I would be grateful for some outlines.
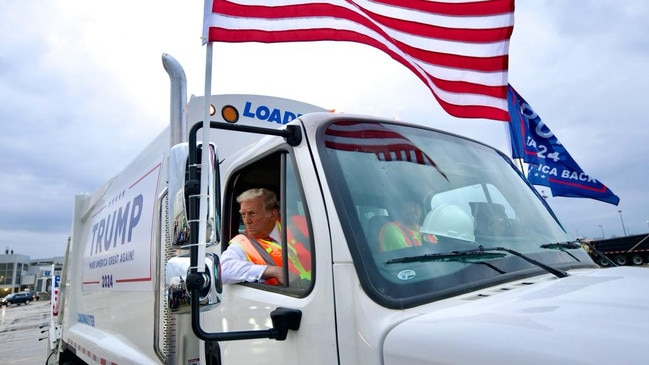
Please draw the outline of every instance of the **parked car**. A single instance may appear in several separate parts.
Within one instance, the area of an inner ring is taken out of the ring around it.
[[[0,300],[0,305],[9,306],[7,305],[13,304],[17,305],[24,304],[29,304],[33,299],[32,293],[28,292],[22,292],[18,293],[13,293],[6,296]]]

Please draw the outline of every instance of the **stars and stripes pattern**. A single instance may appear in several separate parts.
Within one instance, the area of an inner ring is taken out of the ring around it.
[[[352,151],[375,154],[377,159],[381,161],[395,161],[410,162],[435,167],[446,179],[446,175],[439,169],[437,165],[425,152],[420,149],[407,138],[399,133],[392,130],[382,124],[374,123],[342,122],[338,122],[328,127],[325,133],[325,146],[333,149],[347,151]]]
[[[454,116],[464,118],[483,118],[508,122],[507,101],[507,76],[509,41],[513,30],[514,16],[514,0],[437,0],[332,0],[319,2],[304,0],[206,0],[203,33],[203,42],[257,42],[346,41],[366,44],[381,50],[408,68],[425,83],[445,111]]]

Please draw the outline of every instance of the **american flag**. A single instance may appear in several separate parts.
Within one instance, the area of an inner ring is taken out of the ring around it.
[[[513,30],[514,16],[514,0],[442,0],[438,1],[418,0],[332,0],[319,2],[304,0],[206,0],[203,30],[203,42],[245,42],[346,41],[363,43],[381,50],[408,68],[425,83],[445,111],[454,116],[465,118],[482,118],[504,121],[509,121],[507,106],[507,75],[509,40]]]
[[[377,123],[349,122],[337,122],[329,126],[325,132],[325,146],[337,150],[362,152],[375,154],[378,160],[385,161],[396,161],[409,162],[431,166],[437,169],[440,174],[446,178],[446,175],[441,171],[437,165],[425,152],[420,149],[407,138],[399,133],[394,131],[383,125]]]

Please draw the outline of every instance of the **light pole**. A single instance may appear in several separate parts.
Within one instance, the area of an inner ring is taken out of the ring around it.
[[[627,236],[627,232],[625,227],[624,222],[622,215],[622,211],[620,210],[618,210],[618,212],[620,216],[622,226],[624,235],[625,237]]]
[[[602,225],[598,225],[601,230],[602,237],[604,240],[605,236],[604,232],[603,227]]]

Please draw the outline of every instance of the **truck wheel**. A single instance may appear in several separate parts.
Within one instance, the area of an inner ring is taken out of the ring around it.
[[[600,266],[605,267],[609,266],[610,263],[609,262],[607,258],[603,257],[602,257],[597,261]]]
[[[632,256],[632,261],[634,265],[641,265],[643,264],[643,260],[641,256],[637,254],[636,254]]]
[[[618,265],[623,266],[627,264],[627,259],[625,255],[619,255],[615,256],[615,261]]]

